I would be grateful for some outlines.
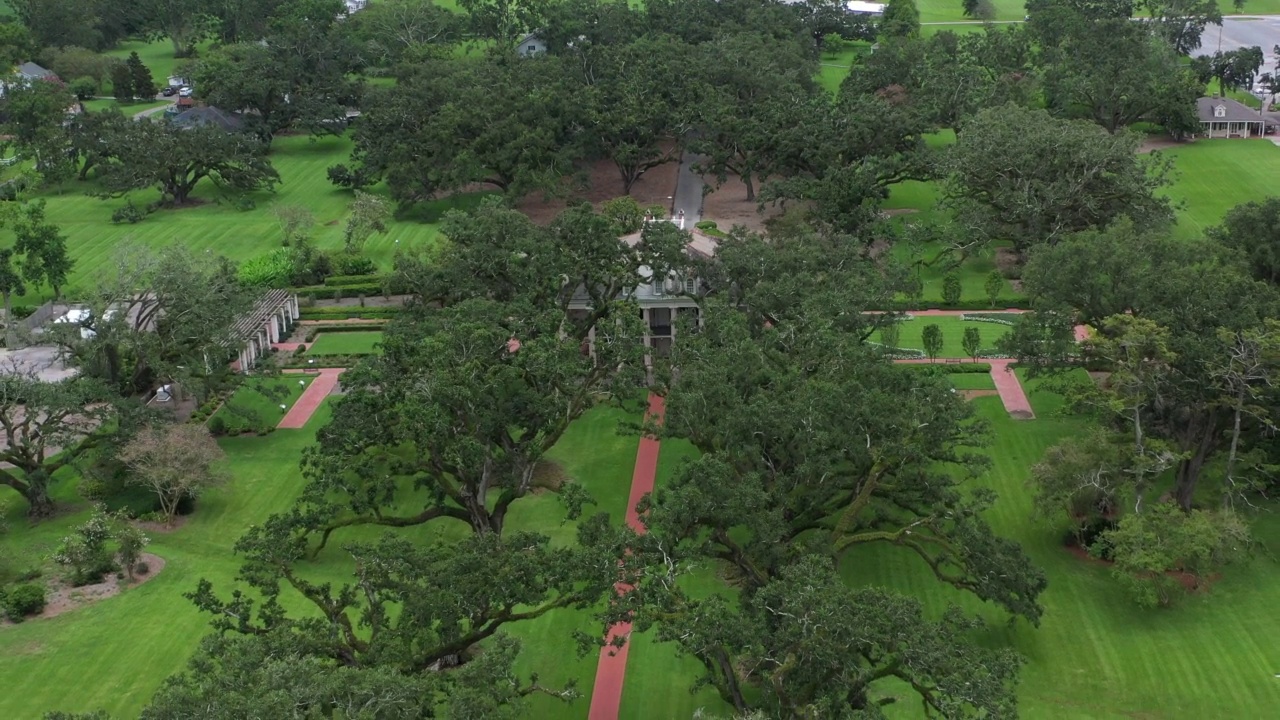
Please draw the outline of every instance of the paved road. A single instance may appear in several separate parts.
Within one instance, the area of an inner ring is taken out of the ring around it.
[[[1222,27],[1208,26],[1203,34],[1201,48],[1191,54],[1195,56],[1211,55],[1218,50],[1227,51],[1256,46],[1261,47],[1265,55],[1264,69],[1269,70],[1274,69],[1277,59],[1273,50],[1276,45],[1280,44],[1280,16],[1233,16],[1224,19]]]
[[[672,204],[672,218],[678,218],[680,213],[683,209],[685,220],[685,227],[690,228],[701,219],[703,199],[703,187],[704,183],[702,177],[693,171],[692,167],[701,157],[685,151],[681,158],[676,189]]]

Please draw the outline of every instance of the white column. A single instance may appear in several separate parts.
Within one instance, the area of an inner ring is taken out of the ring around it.
[[[292,295],[290,298],[289,306],[292,317],[292,319],[297,320],[300,316],[299,303],[297,295]]]
[[[652,383],[652,357],[650,351],[651,336],[650,333],[650,312],[648,308],[642,308],[642,320],[644,328],[643,337],[644,353],[643,362],[646,373],[646,383]]]
[[[589,328],[588,336],[589,352],[589,356],[594,360],[596,357],[595,341],[596,335],[596,331],[594,325]]]

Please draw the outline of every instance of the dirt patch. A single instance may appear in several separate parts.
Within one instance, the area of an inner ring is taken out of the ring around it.
[[[172,525],[167,525],[163,522],[147,521],[137,520],[133,522],[135,526],[149,533],[155,533],[164,534],[171,533],[184,527],[189,520],[189,516],[183,515],[176,516]]]
[[[1146,138],[1137,150],[1138,154],[1146,154],[1154,151],[1178,147],[1185,143],[1174,140],[1171,136],[1165,135],[1153,135]]]
[[[586,183],[583,187],[569,187],[566,197],[548,198],[541,192],[530,193],[516,202],[516,208],[539,224],[548,224],[570,204],[586,201],[597,207],[605,201],[626,195],[621,177],[614,163],[606,159],[580,166],[579,171]],[[679,169],[679,153],[672,145],[663,149],[673,154],[673,160],[646,172],[633,186],[630,194],[641,206],[658,205],[669,210],[675,190]]]
[[[732,227],[741,225],[752,231],[759,232],[765,230],[765,222],[785,212],[783,208],[777,205],[766,206],[762,213],[756,200],[747,200],[746,185],[736,176],[730,175],[726,182],[705,196],[703,204],[703,218],[716,221],[720,230],[729,231]],[[757,193],[764,181],[757,179],[755,185]],[[714,186],[714,178],[707,178],[709,188]]]
[[[108,576],[103,582],[79,587],[71,587],[62,581],[57,581],[49,586],[45,608],[41,614],[26,619],[27,622],[43,619],[53,618],[76,609],[117,595],[125,589],[135,587],[149,581],[164,569],[166,562],[162,557],[149,553],[142,553],[141,562],[147,564],[148,570],[145,575],[136,575],[133,581],[117,579],[114,574]],[[0,625],[5,626],[13,624],[6,621]]]
[[[882,210],[882,215],[890,218],[899,216],[916,214],[920,212],[919,209],[913,208],[897,208],[893,209]]]
[[[566,483],[571,482],[571,478],[560,463],[553,460],[540,459],[535,466],[531,483],[535,491],[540,490],[559,491]]]
[[[967,400],[971,400],[975,398],[982,397],[998,396],[999,394],[997,390],[991,389],[970,389],[968,390],[960,390],[959,394]]]
[[[1035,419],[1034,413],[1023,410],[1013,410],[1008,412],[1012,419],[1019,420],[1032,420]]]
[[[1199,578],[1188,572],[1170,570],[1164,574],[1178,581],[1187,592],[1206,592],[1212,584],[1221,578],[1221,574],[1217,573]],[[1075,557],[1084,561],[1110,567],[1116,563],[1112,560],[1094,557],[1084,548],[1069,543],[1065,548]]]
[[[1088,376],[1100,387],[1105,387],[1112,373],[1108,371],[1087,371]]]

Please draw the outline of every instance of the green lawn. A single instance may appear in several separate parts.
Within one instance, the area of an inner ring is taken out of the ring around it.
[[[974,19],[964,16],[961,0],[917,0],[921,22],[956,22],[971,21]],[[1280,0],[1247,0],[1243,10],[1236,10],[1231,0],[1218,0],[1219,8],[1224,15],[1243,14],[1280,14]],[[1026,15],[1025,0],[991,0],[995,13],[994,20],[1022,20]],[[1207,39],[1215,30],[1212,26],[1204,31]]]
[[[86,711],[103,708],[117,718],[136,717],[162,679],[182,667],[209,623],[181,594],[194,589],[199,578],[208,578],[223,592],[229,590],[240,563],[230,549],[247,527],[288,508],[304,484],[298,466],[302,452],[329,417],[327,400],[304,430],[279,430],[265,437],[225,437],[219,441],[227,453],[230,484],[202,498],[190,522],[173,533],[155,534],[149,550],[166,559],[166,567],[155,579],[124,594],[45,621],[33,621],[0,630],[0,676],[6,679],[6,693],[0,693],[0,718],[38,718],[47,710]],[[562,464],[568,476],[585,485],[598,504],[590,512],[605,511],[621,523],[626,504],[638,438],[615,432],[628,412],[601,405],[573,424],[548,456]],[[538,669],[544,683],[562,683],[574,677],[588,696],[594,680],[596,656],[577,658],[573,630],[595,631],[589,612],[561,610],[510,629],[526,643],[517,667],[523,674]],[[87,505],[76,497],[76,478],[67,475],[54,487],[54,495],[71,511],[35,527],[27,527],[16,504],[9,506],[10,533],[0,536],[0,552],[46,558],[63,535],[87,517]],[[562,522],[565,511],[554,494],[541,491],[514,504],[507,520],[509,529],[539,530],[559,542],[573,541],[575,524]],[[304,572],[318,581],[343,582],[351,569],[337,548],[343,542],[376,538],[380,528],[347,529],[318,561],[304,565]],[[541,695],[532,700],[532,718],[586,718],[588,697],[568,707]],[[417,542],[459,537],[467,531],[458,524],[437,523],[404,531],[405,536]],[[262,401],[245,396],[237,402],[261,405]],[[295,598],[285,597],[293,607],[302,607]]]
[[[1280,172],[1280,148],[1267,140],[1199,140],[1165,151],[1174,160],[1177,176],[1173,185],[1165,192],[1179,205],[1177,234],[1184,237],[1196,237],[1207,228],[1219,223],[1229,209],[1244,202],[1259,201],[1276,194],[1275,180]]]
[[[1033,720],[1150,718],[1154,719],[1257,718],[1269,716],[1280,699],[1275,650],[1280,644],[1280,625],[1274,621],[1274,599],[1280,591],[1280,572],[1273,555],[1280,547],[1280,526],[1266,518],[1255,528],[1266,549],[1250,564],[1230,568],[1208,594],[1189,597],[1179,607],[1161,611],[1140,610],[1124,595],[1103,566],[1080,561],[1061,546],[1065,528],[1033,519],[1026,484],[1029,466],[1038,460],[1045,447],[1081,429],[1079,421],[1056,416],[1059,399],[1037,390],[1033,381],[1029,393],[1039,419],[1029,422],[1009,419],[998,398],[976,398],[972,404],[992,428],[991,468],[978,482],[997,490],[1000,499],[987,517],[997,531],[1020,542],[1050,580],[1042,601],[1046,611],[1039,630],[1022,621],[1007,627],[1004,614],[956,591],[943,588],[917,559],[887,547],[865,549],[846,557],[841,569],[852,582],[886,586],[921,597],[938,613],[950,602],[985,616],[993,625],[984,635],[989,643],[1012,646],[1027,658],[1019,685],[1020,716]],[[917,717],[916,707],[894,707],[893,717]]]
[[[957,316],[922,316],[900,322],[899,347],[908,348],[923,349],[922,335],[924,327],[931,324],[937,324],[942,332],[944,343],[942,352],[938,358],[962,358],[967,357],[961,344],[965,328],[974,327],[979,329],[984,350],[993,348],[997,339],[1004,336],[1009,327],[998,323],[966,321]],[[874,340],[879,341],[878,332]]]
[[[110,109],[118,109],[122,113],[129,116],[154,108],[167,106],[172,103],[165,101],[153,101],[133,103],[120,103],[113,99],[104,98],[89,99],[82,103],[88,112],[98,112]]]
[[[249,380],[244,387],[239,388],[231,398],[212,417],[221,417],[228,430],[257,431],[277,425],[312,380],[312,376],[300,374],[290,374],[272,378],[257,378]]]
[[[317,336],[314,342],[307,350],[307,355],[344,355],[373,354],[379,352],[377,345],[382,341],[383,333],[379,331],[362,331],[358,332],[345,332],[323,333]]]
[[[253,193],[256,209],[242,211],[235,208],[236,196],[222,195],[211,181],[202,182],[196,192],[197,204],[177,209],[160,210],[136,225],[110,223],[111,212],[127,204],[125,199],[102,200],[85,194],[93,185],[74,182],[40,196],[48,202],[47,215],[68,237],[68,250],[75,264],[66,290],[73,298],[95,279],[116,248],[128,242],[154,247],[179,242],[197,252],[212,251],[239,262],[280,248],[278,223],[269,210],[276,204],[302,205],[313,212],[318,222],[313,235],[318,248],[335,249],[342,247],[342,226],[353,195],[330,184],[325,173],[330,165],[347,161],[352,141],[342,136],[314,140],[304,136],[277,137],[270,157],[283,180],[274,193]],[[377,234],[367,242],[365,253],[387,268],[396,247],[411,248],[432,244],[438,236],[436,223],[446,210],[456,207],[473,207],[482,195],[472,194],[422,204],[410,218],[393,221],[386,233]],[[159,193],[149,190],[131,194],[135,204],[142,205],[155,201]],[[27,297],[26,304],[37,304],[36,298]]]

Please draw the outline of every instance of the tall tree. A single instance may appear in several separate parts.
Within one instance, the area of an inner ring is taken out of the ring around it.
[[[696,113],[697,131],[689,140],[690,149],[706,158],[698,169],[724,183],[730,174],[738,176],[746,186],[746,200],[755,200],[756,183],[772,174],[772,164],[776,157],[774,140],[783,129],[796,126],[801,114],[799,109],[808,106],[808,100],[819,92],[812,81],[812,61],[809,51],[794,40],[774,40],[764,35],[742,33],[723,37],[699,47],[702,58],[699,64],[700,101]]]
[[[1264,64],[1264,54],[1260,47],[1255,46],[1227,51],[1217,51],[1212,55],[1200,56],[1192,59],[1192,67],[1202,84],[1207,84],[1211,81],[1217,81],[1219,94],[1224,94],[1241,88],[1252,89],[1255,76]]]
[[[511,49],[526,34],[544,26],[548,3],[543,0],[459,0],[459,6],[466,12],[470,31],[476,37],[494,41],[501,47]]]
[[[1243,253],[1246,258],[1253,278],[1280,286],[1280,198],[1269,198],[1265,200],[1241,204],[1228,211],[1221,225],[1209,230],[1210,237]]]
[[[882,34],[890,38],[910,38],[918,36],[920,31],[920,20],[919,11],[914,0],[889,0],[884,8],[880,23],[880,29]]]
[[[37,171],[50,180],[57,180],[70,171],[70,165],[66,158],[67,136],[63,128],[68,116],[68,112],[76,103],[76,99],[60,79],[38,79],[30,82],[13,82],[7,87],[2,102],[5,115],[2,128],[17,151],[34,159]]]
[[[7,209],[0,217],[12,226],[14,242],[11,248],[0,248],[0,288],[6,321],[6,345],[11,348],[17,347],[16,324],[12,320],[12,297],[24,296],[31,285],[49,284],[58,296],[73,263],[67,254],[65,239],[58,227],[45,219],[45,200],[23,204],[16,208]]]
[[[474,215],[451,214],[442,229],[450,241],[442,255],[420,263],[401,257],[401,274],[423,303],[388,327],[381,354],[344,375],[345,397],[336,405],[332,422],[320,431],[321,443],[305,458],[304,471],[310,482],[303,496],[301,516],[323,546],[335,529],[361,524],[403,527],[444,520],[463,523],[477,533],[501,535],[510,506],[529,493],[536,464],[575,418],[596,402],[597,395],[638,380],[644,356],[637,312],[625,296],[639,284],[641,267],[660,273],[679,259],[685,236],[670,225],[652,226],[635,249],[621,242],[613,222],[584,206],[567,210],[549,229],[538,228],[520,214],[488,203]],[[570,313],[569,304],[577,291],[590,298],[590,310]],[[406,506],[401,501],[415,486],[429,490]],[[593,354],[582,352],[593,332],[596,338]]]
[[[1087,122],[1053,119],[1047,112],[1007,105],[978,112],[949,154],[944,203],[956,209],[963,223],[982,229],[987,237],[1009,239],[1020,253],[1038,243],[1054,243],[1071,233],[1105,226],[1123,215],[1157,227],[1172,219],[1169,199],[1157,196],[1156,191],[1168,182],[1168,164],[1158,157],[1139,156],[1136,152],[1141,137],[1127,133],[1112,135]]]
[[[280,179],[266,154],[266,147],[256,138],[248,134],[229,132],[211,125],[183,129],[168,123],[138,122],[114,128],[112,133],[102,138],[105,149],[111,160],[99,166],[103,197],[116,197],[152,186],[160,190],[163,204],[181,205],[189,201],[192,193],[201,180],[210,179],[214,184],[241,191],[271,189]]]
[[[49,488],[56,474],[112,438],[126,426],[118,397],[103,385],[89,378],[74,378],[57,382],[47,382],[19,373],[0,373],[0,461],[9,465],[0,467],[0,484],[17,492],[28,502],[28,515],[34,519],[47,518],[56,508]]]
[[[126,62],[132,81],[132,94],[141,99],[153,99],[158,92],[150,70],[145,66],[136,52],[132,52]]]
[[[167,38],[171,41],[175,58],[187,58],[195,55],[197,45],[212,34],[217,26],[217,19],[210,14],[211,4],[208,0],[139,0],[138,9],[146,20],[146,28],[154,39]]]
[[[235,321],[252,307],[255,296],[236,281],[235,267],[223,258],[207,254],[197,255],[177,244],[156,250],[125,244],[101,270],[99,283],[88,293],[89,317],[63,339],[70,361],[83,375],[98,378],[124,396],[143,395],[159,385],[171,384],[202,400],[233,385],[237,376],[228,367],[239,347],[240,339],[232,333]]]
[[[128,66],[123,63],[112,65],[110,72],[110,78],[112,85],[112,96],[120,101],[128,102],[134,99],[137,94],[134,87],[134,77]]]
[[[909,551],[940,579],[1036,622],[1044,579],[1015,544],[994,535],[981,516],[991,494],[963,489],[964,479],[983,465],[972,449],[981,442],[981,427],[971,421],[971,408],[940,379],[886,362],[866,341],[884,318],[859,312],[879,291],[894,287],[873,262],[839,241],[811,238],[746,238],[727,239],[721,247],[726,267],[708,277],[713,286],[703,303],[705,326],[676,343],[671,360],[680,380],[668,386],[664,434],[687,439],[702,453],[651,499],[644,517],[649,531],[627,562],[650,568],[615,614],[634,609],[638,628],[656,625],[659,638],[676,643],[705,666],[707,682],[741,713],[756,708],[771,715],[837,717],[867,706],[874,684],[893,675],[916,687],[926,704],[971,703],[999,713],[1013,700],[1008,686],[1018,662],[1004,653],[988,657],[953,632],[968,623],[955,614],[940,627],[922,620],[909,599],[875,591],[853,595],[835,578],[828,560],[810,559],[809,554],[853,558],[868,545],[884,543]],[[741,595],[700,599],[684,594],[670,574],[694,558],[714,558],[728,565]],[[808,638],[799,632],[810,612],[857,618],[847,629],[863,628],[863,640],[834,640],[842,652],[820,658],[823,639],[846,631],[830,628]],[[961,700],[942,677],[947,660],[970,656],[992,671],[970,678],[983,687]],[[901,652],[933,658],[918,665],[894,662]],[[748,692],[749,674],[766,678],[760,693]]]

